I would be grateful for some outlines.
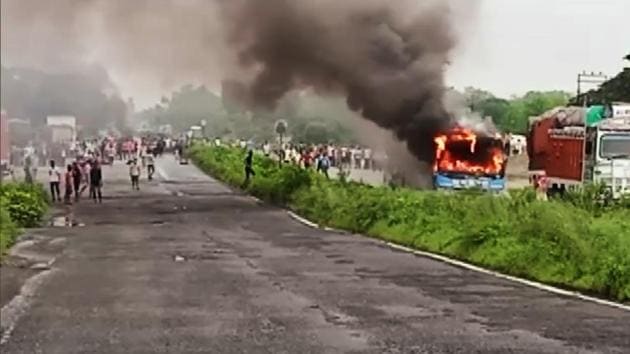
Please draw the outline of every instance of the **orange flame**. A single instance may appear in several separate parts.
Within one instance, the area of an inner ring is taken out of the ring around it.
[[[481,151],[475,151],[479,148],[478,137],[473,131],[462,128],[455,128],[446,133],[438,135],[434,139],[436,146],[436,151],[434,167],[434,171],[454,172],[470,174],[499,174],[503,169],[505,158],[502,148],[496,144]],[[456,142],[467,142],[469,146],[470,155],[473,156],[480,153],[488,157],[481,161],[466,160],[463,156],[458,156],[449,149],[449,143]],[[498,135],[493,139],[501,139]]]

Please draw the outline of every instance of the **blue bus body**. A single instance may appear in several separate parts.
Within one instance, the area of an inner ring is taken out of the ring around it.
[[[505,190],[506,186],[506,180],[505,176],[498,175],[496,176],[479,176],[456,173],[448,173],[436,172],[433,177],[434,187],[441,190],[454,190],[479,189],[490,192],[501,192]]]

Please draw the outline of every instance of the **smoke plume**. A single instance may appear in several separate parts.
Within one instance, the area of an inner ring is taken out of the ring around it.
[[[420,160],[431,161],[433,157],[433,136],[452,122],[443,105],[444,82],[443,75],[449,52],[454,44],[447,7],[436,2],[424,1],[382,1],[368,0],[339,2],[334,0],[306,1],[241,1],[223,2],[222,10],[231,21],[227,24],[228,44],[237,51],[239,64],[255,72],[253,79],[246,84],[248,90],[246,100],[252,106],[273,107],[288,91],[308,86],[323,94],[345,94],[348,106],[376,124],[394,132],[398,138],[406,142],[409,149]]]
[[[250,106],[272,109],[285,94],[295,89],[310,88],[322,95],[344,95],[349,108],[389,131],[406,143],[411,153],[421,161],[431,161],[433,157],[433,135],[453,123],[443,104],[444,84],[444,68],[455,43],[450,4],[461,5],[465,1],[413,0],[232,0],[228,1],[124,0],[2,0],[2,60],[25,64],[36,60],[40,66],[71,66],[79,60],[99,62],[129,80],[139,82],[156,76],[163,87],[184,81],[202,82],[216,88],[224,80],[237,82],[242,102]]]

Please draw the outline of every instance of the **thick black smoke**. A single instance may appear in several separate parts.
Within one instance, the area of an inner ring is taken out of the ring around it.
[[[222,8],[229,20],[227,33],[229,45],[237,50],[239,63],[256,74],[247,84],[245,101],[250,105],[272,108],[288,91],[308,87],[325,94],[344,94],[349,107],[380,126],[393,131],[398,137],[406,142],[411,152],[421,161],[433,161],[433,135],[452,124],[443,104],[444,84],[444,68],[454,41],[449,20],[448,8],[435,2],[423,1],[369,1],[364,0],[346,1],[323,0],[319,1],[273,0],[263,1],[241,0],[225,2]]]
[[[407,143],[410,150],[419,160],[432,160],[432,135],[450,124],[451,120],[443,105],[444,84],[443,79],[444,67],[454,43],[453,26],[449,4],[470,7],[468,0],[138,0],[2,0],[2,61],[10,65],[33,63],[46,68],[95,62],[115,70],[119,77],[135,88],[153,86],[157,81],[164,89],[182,82],[201,82],[216,89],[224,79],[240,82],[244,87],[244,102],[252,106],[272,108],[288,91],[310,87],[322,95],[345,95],[349,107],[380,126],[390,130]]]

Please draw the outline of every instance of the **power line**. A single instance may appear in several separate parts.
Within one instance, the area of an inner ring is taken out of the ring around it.
[[[599,86],[608,80],[608,76],[601,72],[596,73],[592,71],[590,72],[583,71],[577,75],[577,99],[579,100],[582,93],[582,85],[587,84]],[[588,97],[585,92],[583,100],[583,104],[585,107],[588,103]]]

